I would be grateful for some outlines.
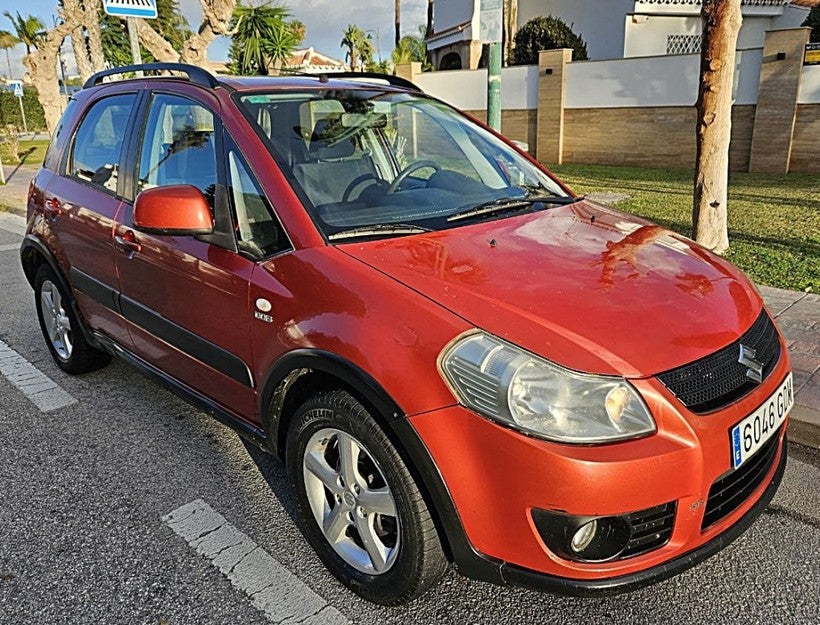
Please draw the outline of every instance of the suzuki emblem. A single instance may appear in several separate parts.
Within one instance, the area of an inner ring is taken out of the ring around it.
[[[760,361],[756,360],[756,350],[740,343],[738,363],[747,367],[746,376],[750,379],[758,383],[763,382],[763,369],[764,365]]]

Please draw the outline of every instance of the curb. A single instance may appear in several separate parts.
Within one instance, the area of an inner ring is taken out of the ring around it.
[[[799,404],[795,404],[791,414],[787,432],[789,441],[820,450],[820,412]]]

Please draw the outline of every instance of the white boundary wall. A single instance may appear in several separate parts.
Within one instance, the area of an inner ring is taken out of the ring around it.
[[[665,55],[652,57],[638,57],[601,61],[574,62],[567,65],[567,79],[566,108],[610,108],[633,107],[690,106],[696,102],[699,76],[699,55]],[[416,81],[424,91],[462,110],[485,110],[487,70],[482,69],[427,72],[417,76]],[[533,65],[502,68],[502,110],[536,109],[538,94],[538,67]],[[738,51],[734,91],[736,105],[756,104],[762,53],[762,49]],[[806,102],[820,102],[820,66],[804,68],[804,82],[815,86],[804,89],[810,99]]]
[[[798,104],[816,104],[820,103],[820,65],[814,65],[812,66],[804,66],[803,71],[800,91],[798,97]]]
[[[688,55],[671,55],[570,63],[567,67],[567,79],[566,108],[605,108],[671,106],[693,106],[697,99],[700,65],[700,55]],[[762,52],[761,49],[738,51],[734,90],[735,104],[756,104]]]
[[[487,69],[463,70],[428,72],[416,76],[416,82],[424,91],[462,110],[485,110],[487,106]],[[502,69],[502,110],[536,109],[538,98],[538,66],[515,66]]]

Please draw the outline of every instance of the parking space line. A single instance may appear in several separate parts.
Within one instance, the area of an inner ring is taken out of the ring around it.
[[[18,353],[0,340],[0,373],[19,390],[43,412],[47,412],[59,409],[77,402],[78,401],[59,386]]]
[[[0,245],[0,252],[8,251],[12,251],[12,250],[16,251],[20,249],[20,244],[6,244],[4,245]]]
[[[281,625],[349,625],[348,619],[280,564],[246,535],[228,522],[202,499],[197,499],[182,506],[162,517],[162,521],[199,553],[205,556],[230,580],[233,585],[248,595],[254,606],[264,612],[268,619]]]

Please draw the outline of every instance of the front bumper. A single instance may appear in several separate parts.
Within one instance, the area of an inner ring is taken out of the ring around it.
[[[781,443],[780,458],[770,482],[753,506],[744,513],[742,517],[727,529],[696,549],[653,567],[620,576],[596,580],[581,580],[556,577],[507,563],[500,564],[499,573],[504,582],[508,584],[561,594],[589,597],[611,595],[634,590],[669,578],[678,574],[710,557],[727,546],[746,531],[762,513],[775,494],[783,477],[787,456],[787,439],[783,438]]]
[[[789,372],[787,355],[758,390],[717,414],[699,416],[688,414],[661,385],[649,379],[636,383],[658,422],[658,433],[644,439],[603,446],[572,446],[555,444],[528,437],[491,422],[457,405],[408,418],[445,486],[467,548],[452,548],[457,568],[470,577],[579,595],[621,592],[670,577],[712,555],[745,531],[763,510],[780,483],[786,458],[785,422],[776,436],[776,451],[762,479],[739,507],[715,523],[702,528],[708,492],[715,480],[731,472],[729,429],[766,399]],[[677,510],[672,535],[665,545],[634,557],[598,562],[580,562],[560,557],[545,545],[532,519],[533,508],[584,516],[624,515],[670,502],[676,502]]]

